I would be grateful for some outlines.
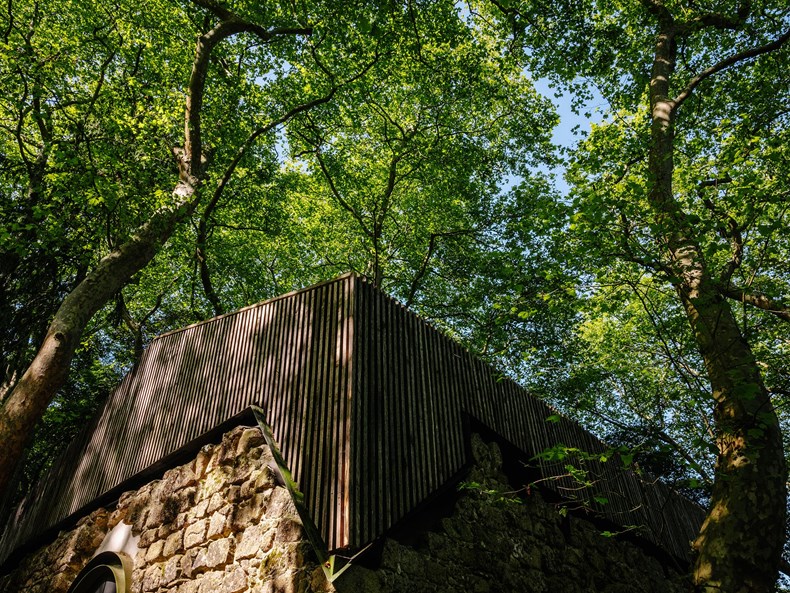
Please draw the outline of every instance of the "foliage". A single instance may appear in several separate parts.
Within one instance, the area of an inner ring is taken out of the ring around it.
[[[716,493],[728,438],[721,417],[710,344],[689,310],[714,307],[733,324],[755,359],[741,366],[753,368],[783,426],[787,426],[790,245],[787,235],[790,121],[785,92],[788,86],[787,10],[780,1],[719,2],[715,12],[676,0],[521,2],[517,0],[330,3],[257,0],[225,6],[212,0],[73,3],[56,0],[10,0],[0,38],[0,344],[4,363],[0,399],[4,400],[42,342],[57,308],[102,260],[173,199],[172,190],[184,177],[183,156],[196,124],[183,114],[194,94],[195,40],[224,20],[254,24],[213,47],[201,94],[197,195],[188,222],[174,228],[152,262],[128,278],[91,323],[72,364],[72,379],[48,410],[42,431],[66,434],[97,406],[119,370],[130,366],[153,335],[348,271],[358,271],[587,426],[606,434],[619,451],[703,502]],[[561,159],[549,137],[557,119],[548,101],[537,95],[529,77],[546,78],[582,111],[595,90],[610,106],[602,119]],[[693,252],[714,305],[692,299],[688,269],[678,263],[679,252]],[[656,40],[671,29],[672,70],[659,76]],[[563,197],[544,168],[564,166],[571,193]],[[656,105],[677,100],[664,144]],[[54,449],[48,436],[33,446],[28,480],[45,451]],[[764,418],[744,436],[762,438],[773,418]],[[301,31],[263,39],[257,26]],[[666,82],[666,98],[654,89]]]

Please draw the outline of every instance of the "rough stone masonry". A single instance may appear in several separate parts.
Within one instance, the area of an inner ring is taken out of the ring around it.
[[[225,434],[220,444],[204,446],[191,462],[169,470],[161,478],[122,495],[114,508],[98,509],[25,558],[10,574],[0,578],[0,593],[65,593],[77,575],[97,552],[121,546],[134,561],[130,593],[373,593],[514,592],[537,593],[671,593],[685,590],[679,569],[666,565],[634,543],[602,535],[600,529],[582,518],[561,514],[555,505],[545,503],[537,489],[504,497],[490,495],[514,490],[503,473],[500,448],[473,436],[473,465],[467,480],[481,486],[461,492],[448,510],[428,523],[408,525],[408,538],[384,540],[360,562],[329,585],[302,528],[301,521],[286,488],[278,483],[273,458],[258,428],[238,427]]]

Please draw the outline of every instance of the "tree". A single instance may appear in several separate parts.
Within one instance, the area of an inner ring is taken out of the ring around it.
[[[604,281],[640,274],[672,287],[686,318],[708,380],[717,451],[714,483],[708,515],[697,540],[694,582],[699,591],[770,591],[774,585],[784,537],[786,467],[781,433],[773,399],[749,339],[755,342],[751,311],[737,309],[755,307],[786,321],[789,308],[783,303],[790,279],[774,254],[784,252],[785,239],[777,231],[788,205],[784,176],[770,164],[787,155],[778,138],[787,134],[787,107],[775,85],[786,85],[788,12],[780,3],[724,2],[714,12],[697,5],[659,0],[638,2],[537,3],[494,2],[499,17],[507,23],[515,47],[525,48],[524,61],[532,71],[578,90],[593,81],[612,107],[608,118],[580,147],[571,179],[574,183],[574,230],[587,234],[582,244],[591,256],[597,278]]]
[[[305,41],[313,31],[311,17],[277,5],[249,7],[243,16],[208,0],[197,0],[182,13],[197,19],[197,42],[185,94],[182,140],[172,151],[178,174],[170,197],[161,187],[162,177],[140,180],[141,189],[150,194],[140,201],[121,199],[131,184],[121,183],[124,171],[112,166],[124,161],[110,132],[131,133],[116,120],[142,127],[153,125],[160,140],[177,138],[170,88],[161,84],[145,86],[152,81],[139,73],[153,61],[156,74],[167,80],[174,65],[185,65],[180,31],[193,29],[192,23],[165,18],[170,9],[156,3],[80,13],[42,4],[10,3],[3,47],[7,57],[15,51],[26,52],[19,68],[8,67],[4,81],[18,90],[4,112],[4,127],[11,139],[4,146],[4,160],[14,153],[28,181],[20,184],[18,176],[5,181],[20,205],[11,215],[24,219],[6,226],[3,238],[12,256],[8,278],[16,278],[26,257],[34,261],[52,256],[43,248],[28,257],[26,245],[37,221],[56,220],[58,199],[82,209],[95,204],[72,200],[59,178],[78,183],[79,190],[94,185],[94,202],[105,203],[112,194],[114,206],[133,212],[108,238],[82,259],[32,361],[18,380],[17,361],[3,379],[8,384],[0,413],[0,432],[6,445],[0,459],[0,481],[6,485],[36,422],[67,378],[69,367],[88,322],[133,276],[146,267],[172,234],[198,208],[206,181],[215,170],[230,176],[237,163],[235,156],[259,136],[330,98],[345,81],[310,65],[323,48]],[[45,32],[49,26],[64,29],[63,39],[89,42],[79,48],[82,53],[103,48],[85,63],[86,72],[75,71],[69,48],[59,48]],[[353,75],[363,75],[373,54],[369,47],[344,47],[342,52]],[[156,34],[146,38],[146,24],[167,22],[165,38],[176,42],[174,54],[155,54]],[[336,45],[354,38],[328,8],[316,7],[328,32],[337,25]],[[115,95],[140,82],[145,90],[122,104],[132,112],[110,111]],[[74,167],[85,157],[91,165],[87,179],[75,179]],[[235,133],[227,144],[209,141],[221,131]],[[20,340],[22,350],[27,349],[38,328],[34,327]],[[142,150],[132,174],[151,156],[142,146]],[[255,22],[255,13],[267,14],[266,27]],[[99,144],[107,144],[111,150],[95,159]],[[102,163],[115,173],[104,181]],[[121,82],[116,87],[104,83],[115,76]],[[258,96],[243,96],[242,90],[258,91]],[[36,286],[19,288],[16,298]],[[100,133],[92,134],[94,126],[105,126]],[[267,94],[259,89],[265,76]],[[42,15],[51,15],[52,23],[42,20]],[[97,117],[101,105],[109,111]],[[236,77],[228,65],[233,58]],[[57,290],[48,303],[57,302]]]
[[[5,272],[9,336],[2,346],[16,361],[5,377],[7,391],[0,414],[0,432],[9,444],[0,458],[0,476],[7,476],[33,426],[76,364],[80,372],[74,385],[88,384],[94,370],[87,356],[73,357],[90,334],[112,342],[125,327],[131,336],[132,352],[109,356],[122,366],[132,364],[149,336],[350,269],[363,270],[413,302],[431,303],[429,285],[449,276],[459,292],[466,271],[460,253],[480,258],[496,223],[498,182],[521,165],[525,153],[544,151],[553,116],[512,62],[502,61],[501,39],[477,37],[454,4],[438,2],[424,12],[410,6],[363,4],[354,11],[332,5],[244,5],[232,11],[210,0],[195,0],[173,8],[156,1],[73,14],[51,0],[47,3],[11,2],[4,48],[10,53],[24,47],[23,67],[9,67],[3,83],[11,90],[3,115],[5,157],[16,164],[2,180],[12,196],[6,215],[20,220],[4,226],[5,252],[17,256]],[[40,276],[25,277],[25,270],[45,270],[52,259],[55,277],[43,291]],[[24,303],[39,291],[47,297],[33,317]],[[53,45],[47,33],[56,29],[69,47]],[[444,255],[451,246],[460,255],[451,267]],[[20,311],[37,322],[25,327]],[[535,104],[530,112],[519,108],[528,100]],[[358,133],[358,121],[366,121],[366,133]],[[380,193],[356,190],[379,185]],[[259,274],[262,261],[270,273]]]

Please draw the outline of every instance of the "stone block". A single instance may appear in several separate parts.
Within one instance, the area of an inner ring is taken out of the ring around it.
[[[233,541],[230,539],[223,539],[212,542],[208,547],[200,548],[192,563],[192,574],[203,572],[207,570],[222,568],[230,562],[233,552]]]
[[[163,550],[163,555],[167,558],[183,553],[184,551],[183,537],[184,533],[183,531],[177,531],[166,538]]]
[[[292,516],[284,516],[277,524],[275,541],[280,542],[296,542],[301,540],[304,534],[301,522],[298,517]]]
[[[170,477],[166,472],[165,477],[169,480],[174,491],[178,491],[196,485],[198,480],[194,470],[194,463],[183,465],[171,470]]]
[[[228,502],[233,503],[239,503],[242,499],[240,486],[234,485],[226,489],[225,496]]]
[[[215,593],[240,593],[248,588],[247,577],[244,571],[241,567],[237,567],[225,573],[220,589]]]
[[[211,540],[229,535],[231,531],[229,523],[224,513],[217,511],[208,518],[208,525],[206,539]]]
[[[208,504],[206,511],[208,513],[212,513],[216,511],[225,506],[226,502],[225,497],[220,493],[218,492],[211,495]]]
[[[188,525],[184,533],[184,548],[188,549],[203,543],[205,540],[207,521],[203,519],[191,525]]]
[[[175,593],[199,593],[200,581],[196,580],[191,580],[180,584],[177,589]]]
[[[223,566],[229,563],[233,556],[235,545],[235,541],[230,538],[225,538],[211,542],[208,547],[208,551],[207,555],[210,566],[215,567]]]
[[[182,574],[181,561],[183,556],[179,555],[171,558],[165,563],[163,574],[162,585],[166,587],[170,585],[176,580],[181,578]]]
[[[245,457],[238,461],[238,462],[234,467],[229,482],[235,485],[240,485],[249,480],[254,472],[257,468],[253,461]],[[242,498],[245,495],[241,494]]]
[[[236,456],[243,456],[252,449],[260,446],[264,444],[265,440],[260,429],[256,427],[245,429],[240,435],[236,450]]]
[[[296,515],[296,509],[290,495],[285,487],[280,487],[261,493],[263,495],[271,495],[266,508],[266,514],[273,517],[278,517],[287,514]]]
[[[195,548],[190,551],[194,551],[197,553],[192,558],[190,566],[182,565],[185,573],[192,575],[197,575],[207,571],[209,567],[207,556],[207,548],[203,547],[199,548]]]
[[[240,541],[237,542],[235,556],[235,561],[253,557],[260,551],[265,553],[269,551],[273,544],[276,531],[272,524],[263,522],[246,529],[241,536]]]
[[[200,584],[198,591],[200,593],[217,593],[221,589],[225,573],[222,571],[208,572],[199,579]]]
[[[164,540],[158,539],[152,543],[148,548],[144,557],[147,564],[153,563],[163,557]]]
[[[193,470],[196,480],[202,479],[205,475],[206,469],[214,451],[214,445],[205,445],[200,450],[195,458]]]
[[[143,531],[138,542],[138,546],[146,548],[152,545],[156,541],[160,539],[159,532],[159,528],[155,527]]]
[[[159,539],[165,539],[176,531],[184,529],[187,517],[186,513],[180,513],[173,521],[160,526],[157,531]]]
[[[193,574],[192,570],[193,564],[195,560],[200,553],[202,549],[196,548],[187,551],[181,558],[180,565],[183,578],[192,578]]]
[[[142,591],[154,591],[161,587],[163,571],[161,565],[157,564],[151,566],[145,571],[142,582]]]
[[[258,523],[261,517],[265,514],[267,509],[270,505],[271,495],[272,491],[265,492],[256,494],[251,498],[235,506],[231,518],[231,529],[234,531],[240,531],[251,525]]]
[[[267,490],[275,487],[279,481],[274,469],[267,465],[262,468],[260,472],[256,477],[255,482],[255,490],[260,491]]]
[[[240,486],[240,495],[242,499],[246,499],[251,497],[256,491],[255,482],[262,471],[256,468],[249,476],[249,478],[243,482]]]
[[[209,505],[210,499],[204,499],[199,502],[193,507],[187,511],[187,520],[189,523],[193,523],[198,520],[203,518],[206,516]],[[219,495],[218,493],[214,495]]]

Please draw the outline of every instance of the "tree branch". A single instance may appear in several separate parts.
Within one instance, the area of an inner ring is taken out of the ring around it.
[[[777,39],[770,43],[735,54],[702,71],[702,72],[690,80],[686,86],[672,101],[672,111],[676,111],[680,106],[705,79],[731,66],[743,61],[778,49],[786,42],[790,39],[790,28]]]
[[[790,307],[781,302],[771,298],[759,292],[752,292],[745,289],[719,284],[717,289],[723,296],[755,307],[766,311],[776,316],[785,321],[790,322]]]
[[[409,293],[405,303],[406,308],[410,307],[416,294],[419,289],[419,285],[426,273],[428,264],[432,256],[436,246],[436,239],[442,237],[448,237],[466,234],[470,234],[474,232],[473,230],[458,230],[439,233],[432,233],[430,236],[429,245],[420,267],[410,286]]]
[[[193,175],[199,177],[203,167],[203,158],[200,117],[204,91],[210,56],[214,47],[221,41],[233,35],[245,32],[252,33],[267,42],[277,36],[288,35],[308,35],[312,33],[312,28],[286,27],[276,27],[268,30],[258,25],[244,21],[231,12],[221,7],[211,0],[192,0],[199,5],[227,16],[228,20],[224,20],[198,39],[189,85],[189,91],[186,103],[185,122],[184,167]]]
[[[315,149],[314,153],[324,176],[328,183],[331,192],[342,208],[349,212],[357,221],[365,234],[370,238],[374,238],[374,233],[370,230],[360,214],[345,200],[337,188],[331,175],[326,165],[319,149]]]
[[[221,315],[225,312],[218,295],[213,287],[207,262],[206,247],[208,236],[208,220],[215,210],[225,189],[240,161],[258,138],[303,112],[330,101],[336,92],[337,88],[333,87],[327,95],[299,105],[291,109],[282,116],[254,131],[239,148],[233,159],[226,169],[211,198],[203,212],[199,221],[196,251],[196,257],[200,267],[200,275],[205,295],[211,303],[216,315]]]
[[[707,209],[726,224],[722,224],[718,229],[720,236],[724,239],[730,241],[731,251],[732,255],[722,275],[721,281],[723,285],[728,285],[734,273],[740,266],[742,262],[744,244],[740,225],[732,216],[725,212],[720,211],[709,198],[703,198],[703,203]],[[732,180],[728,175],[723,178],[706,180],[700,183],[697,190],[700,198],[702,198],[703,190],[708,187],[717,187],[731,182]]]

